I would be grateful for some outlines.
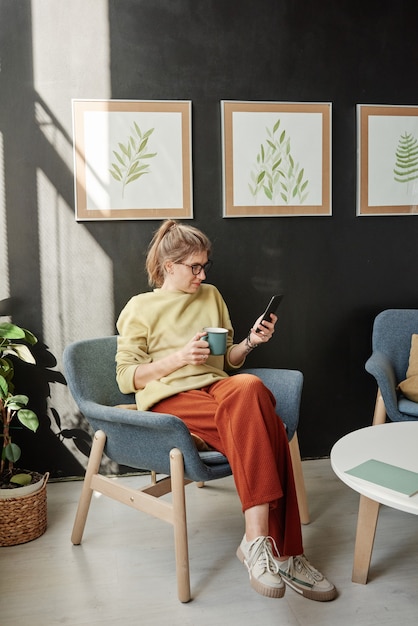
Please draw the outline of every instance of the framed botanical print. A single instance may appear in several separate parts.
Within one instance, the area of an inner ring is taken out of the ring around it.
[[[191,101],[78,100],[73,100],[74,165],[75,175],[75,204],[77,220],[128,220],[174,218],[192,218],[191,109]]]
[[[418,213],[418,106],[366,105],[357,105],[358,158],[357,163],[357,215],[413,215]]]
[[[223,217],[266,216],[328,216],[332,214],[331,197],[331,103],[249,102],[222,101],[223,189]]]

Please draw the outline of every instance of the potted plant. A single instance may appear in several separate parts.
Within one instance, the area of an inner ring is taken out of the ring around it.
[[[0,545],[13,545],[31,540],[46,530],[46,477],[36,472],[18,469],[14,465],[21,457],[21,449],[12,439],[11,431],[16,423],[36,432],[39,422],[37,415],[27,407],[29,398],[25,395],[15,393],[14,382],[14,358],[19,359],[27,363],[35,364],[35,360],[28,346],[36,344],[38,339],[29,331],[8,322],[0,324],[0,434],[3,440],[0,468]]]

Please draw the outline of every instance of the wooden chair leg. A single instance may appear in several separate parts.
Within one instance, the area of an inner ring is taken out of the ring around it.
[[[174,534],[178,597],[181,602],[189,602],[191,598],[187,530],[186,509],[184,471],[184,464],[182,452],[176,448],[170,451],[170,461],[172,492]]]
[[[301,522],[303,524],[309,524],[310,522],[308,505],[306,492],[302,468],[302,465],[297,434],[295,431],[293,438],[289,443],[290,452],[292,463],[297,497]]]
[[[383,399],[381,393],[380,389],[378,387],[377,393],[374,413],[372,425],[384,424],[386,421],[387,416],[385,407]]]
[[[74,545],[78,545],[81,543],[93,492],[91,485],[93,476],[98,473],[106,440],[106,436],[104,432],[100,430],[95,433],[92,447],[87,467],[82,490],[74,523],[71,540]]]
[[[352,577],[352,581],[361,584],[366,584],[370,565],[379,511],[379,503],[366,497],[361,494],[360,498],[358,518],[356,536]]]

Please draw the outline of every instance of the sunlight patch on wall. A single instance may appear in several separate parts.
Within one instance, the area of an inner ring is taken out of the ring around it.
[[[83,97],[108,98],[110,92],[108,3],[103,0],[60,2],[53,0],[32,0],[32,27],[34,87],[37,98],[34,104],[36,122],[41,132],[53,149],[56,159],[55,166],[51,170],[52,179],[48,178],[41,165],[37,171],[37,197],[43,320],[43,330],[45,339],[55,355],[61,354],[65,344],[80,338],[114,333],[113,290],[113,263],[86,229],[75,222],[74,209],[68,196],[67,175],[73,177],[72,131],[71,99]],[[91,32],[94,23],[94,38]]]
[[[0,278],[0,300],[7,298],[10,294],[8,259],[8,244],[7,231],[6,208],[5,190],[4,171],[4,155],[3,134],[0,132]]]
[[[73,167],[73,157],[72,138],[63,128],[41,100],[35,101],[35,120],[38,127],[47,140],[54,149],[61,162],[71,171]]]
[[[41,169],[37,169],[37,182],[38,224],[40,248],[40,267],[43,334],[44,342],[56,358],[58,371],[63,371],[62,354],[65,346],[74,340],[115,334],[113,298],[113,269],[111,261],[87,230],[75,222],[72,210],[63,199]],[[51,385],[48,405],[59,412],[61,428],[80,428],[80,417],[77,407],[64,384]],[[68,443],[71,452],[82,465],[86,462],[85,456],[73,445]],[[52,421],[50,429],[58,435],[60,427]]]
[[[68,136],[72,136],[71,109],[71,98],[110,98],[110,65],[108,3],[104,0],[71,0],[71,2],[57,2],[57,0],[32,0],[32,29],[34,86],[47,110],[51,112]]]
[[[37,169],[37,196],[39,211],[40,268],[43,323],[43,335],[47,344],[54,347],[55,355],[61,354],[66,344],[78,339],[114,334],[113,279],[113,267],[112,262],[88,231],[75,222],[72,210],[63,199],[43,172]]]
[[[75,221],[73,197],[69,184],[73,178],[72,116],[71,99],[76,98],[109,99],[111,94],[108,4],[107,0],[72,0],[68,2],[53,0],[31,0],[34,94],[34,118],[41,137],[45,140],[39,143],[43,147],[36,172],[37,186],[36,208],[38,215],[39,247],[43,340],[57,360],[57,370],[63,372],[62,355],[65,345],[78,339],[114,334],[113,264],[110,258],[86,228]],[[64,384],[53,384],[48,404],[59,416],[60,426],[52,422],[51,429],[58,434],[60,428],[87,428],[67,388]],[[86,458],[69,439],[64,443],[81,464],[85,464]]]

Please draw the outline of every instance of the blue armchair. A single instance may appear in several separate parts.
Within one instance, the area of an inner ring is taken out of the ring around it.
[[[115,377],[115,359],[118,339],[114,336],[76,342],[66,347],[63,357],[68,386],[81,412],[95,431],[94,439],[72,533],[72,542],[76,545],[81,543],[92,495],[94,490],[172,524],[174,528],[178,597],[183,603],[191,599],[184,485],[195,480],[201,486],[204,482],[230,475],[231,469],[226,458],[216,451],[198,451],[188,429],[180,419],[172,415],[120,408],[116,405],[134,404],[134,396],[126,396],[119,391]],[[257,368],[244,371],[258,375],[275,395],[279,413],[287,428],[302,524],[308,523],[309,519],[299,448],[296,432],[303,381],[301,371]],[[130,488],[99,474],[100,463],[104,452],[116,463],[151,472],[151,484],[140,490]],[[163,495],[172,491],[172,503],[158,499]],[[165,477],[156,481],[156,474],[161,474]]]
[[[372,336],[372,353],[365,365],[366,370],[375,377],[378,387],[373,420],[373,424],[383,424],[388,417],[390,421],[404,421],[418,419],[418,403],[409,400],[397,391],[397,385],[406,378],[406,374],[408,367],[412,334],[418,333],[418,310],[412,309],[388,309],[377,315],[374,321]]]

